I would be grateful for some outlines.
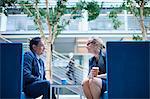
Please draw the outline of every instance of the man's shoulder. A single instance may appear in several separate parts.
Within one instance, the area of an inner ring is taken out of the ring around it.
[[[24,53],[24,56],[32,58],[34,58],[36,56],[32,53],[34,52],[28,51]]]

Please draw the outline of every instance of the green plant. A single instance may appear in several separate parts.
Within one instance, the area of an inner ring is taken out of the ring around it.
[[[0,3],[0,7],[2,7],[11,6],[17,2],[17,0],[1,0]]]
[[[85,7],[86,8],[84,9],[88,11],[88,21],[90,21],[96,19],[99,15],[100,11],[100,7],[97,2],[93,1],[94,2],[88,2]],[[102,2],[101,6],[101,8],[103,4]]]
[[[116,29],[118,29],[122,24],[122,22],[118,19],[117,12],[114,10],[109,13],[109,17],[111,20],[113,24],[113,28]]]
[[[133,35],[133,40],[140,41],[138,40],[143,40],[143,38],[138,35]]]
[[[14,5],[17,1],[18,0],[0,0],[0,13],[4,13],[7,17],[8,16],[7,9],[9,7]]]
[[[20,0],[19,5],[20,5],[23,12],[28,15],[28,16],[33,18],[35,25],[36,23],[37,28],[40,32],[41,37],[43,38],[47,47],[46,46],[47,53],[47,57],[46,61],[47,61],[46,65],[47,67],[47,71],[49,71],[49,75],[51,75],[51,66],[52,46],[56,38],[61,32],[66,27],[64,26],[69,25],[70,21],[70,20],[82,17],[82,15],[81,15],[83,10],[87,10],[88,12],[88,20],[90,21],[96,19],[100,12],[100,8],[97,2],[94,1],[90,2],[78,2],[75,6],[71,7],[67,7],[66,2],[67,4],[67,0],[57,0],[57,2],[55,6],[49,6],[49,4],[48,0],[45,0],[45,7],[43,8],[39,8],[39,2],[38,0],[28,1],[23,1],[25,0],[21,1]],[[45,37],[44,29],[44,25],[42,25],[46,23],[47,24],[48,30],[48,37]],[[65,13],[69,13],[70,15],[68,19],[62,19],[62,17]],[[52,77],[47,77],[50,78]]]
[[[150,16],[150,7],[148,5],[150,2],[149,0],[124,0],[124,1],[120,7],[114,9],[114,16],[112,16],[112,20],[117,21],[118,21],[117,16],[117,14],[123,12],[125,10],[129,13],[135,16],[138,21],[140,25],[141,32],[142,34],[143,40],[147,40],[147,31],[149,27],[150,29],[150,26],[146,26],[146,23],[145,25],[144,20],[145,18]],[[149,23],[150,25],[150,22]]]

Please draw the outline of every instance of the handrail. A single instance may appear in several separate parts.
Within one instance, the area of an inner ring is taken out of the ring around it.
[[[53,51],[53,55],[56,55],[54,56],[61,58],[59,59],[64,59],[64,61],[69,62],[70,61],[75,64],[79,66],[76,67],[81,70],[83,70],[83,69],[79,67],[82,67],[82,65],[74,63],[76,62],[71,60],[70,59],[62,54],[59,53],[54,50]],[[61,56],[63,58],[58,57]]]
[[[1,38],[5,41],[9,43],[11,43],[13,42],[7,39],[3,36],[0,34],[0,38]]]
[[[59,75],[64,77],[64,76],[68,76],[65,74],[68,71],[65,69],[65,67],[58,66],[58,67],[53,67],[56,68],[59,71]],[[82,79],[82,75],[81,75],[82,73],[80,73],[80,72],[75,70],[76,72],[74,72],[74,77],[75,77],[75,79],[76,79],[77,83],[81,83],[82,80],[84,80]],[[53,72],[55,75],[58,75],[57,73],[57,71],[53,71]],[[61,69],[61,71],[59,71],[59,69]],[[58,68],[60,68],[58,69]],[[67,77],[67,78],[69,78]],[[82,71],[81,71],[82,72]],[[71,75],[71,74],[70,74]],[[73,79],[74,79],[74,78]]]
[[[71,88],[66,88],[77,94],[80,93],[75,90]],[[56,83],[61,84],[61,83],[55,80]],[[61,78],[59,76],[55,75],[57,78]],[[82,93],[82,95],[83,95],[83,94]]]

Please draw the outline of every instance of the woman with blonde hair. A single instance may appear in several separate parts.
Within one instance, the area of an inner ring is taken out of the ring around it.
[[[94,56],[89,59],[89,70],[88,77],[83,80],[82,84],[84,93],[87,98],[88,99],[100,99],[100,95],[103,94],[106,89],[106,68],[105,51],[105,47],[103,43],[102,39],[94,37],[91,37],[88,41],[86,47],[88,51],[88,53],[94,54],[92,55]],[[98,76],[96,73],[97,71],[92,67],[96,67],[99,69]]]

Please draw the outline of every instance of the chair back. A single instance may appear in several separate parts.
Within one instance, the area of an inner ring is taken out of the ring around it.
[[[1,59],[0,63],[1,67],[0,65],[0,99],[11,99],[11,98],[15,99],[19,99],[21,98],[22,84],[22,68],[23,70],[22,65],[22,44],[20,43],[0,43],[0,61]]]
[[[127,98],[134,99],[140,98],[143,99],[149,99],[150,97],[150,89],[149,91],[150,85],[150,42],[148,41],[122,41],[118,42],[107,42],[107,63],[108,89],[108,99],[129,99]]]

